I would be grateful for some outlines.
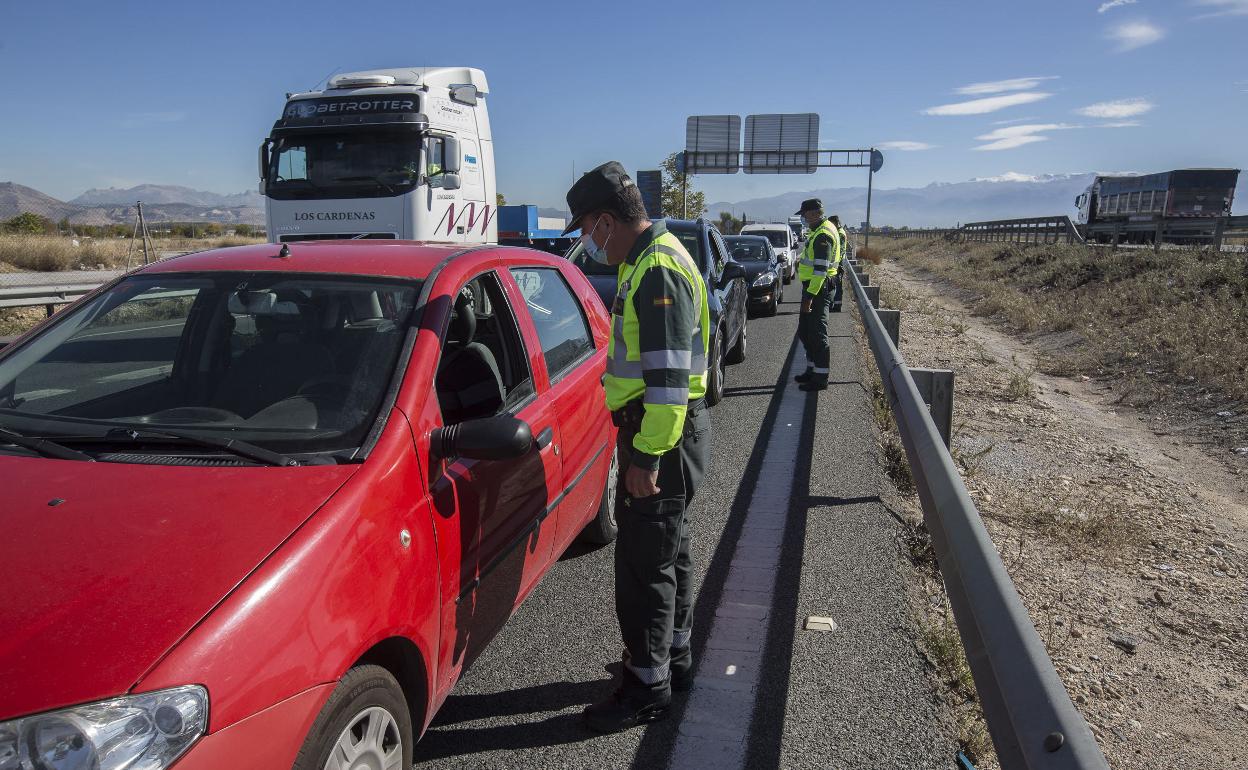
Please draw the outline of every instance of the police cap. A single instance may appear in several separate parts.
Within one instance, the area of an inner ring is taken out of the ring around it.
[[[619,200],[619,192],[636,184],[626,172],[621,164],[615,161],[609,161],[583,174],[567,192],[566,198],[572,218],[570,222],[563,232],[564,235],[580,227],[580,221],[585,215],[601,209],[610,207]]]

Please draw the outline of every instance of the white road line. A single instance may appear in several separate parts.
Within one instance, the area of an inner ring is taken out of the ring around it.
[[[668,766],[674,770],[735,770],[745,767],[750,726],[758,692],[782,546],[793,487],[799,440],[807,399],[792,383],[792,375],[805,369],[805,356],[798,350],[785,378],[775,419],[720,600],[709,633]]]

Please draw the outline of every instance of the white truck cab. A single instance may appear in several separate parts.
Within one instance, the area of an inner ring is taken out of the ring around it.
[[[800,256],[797,251],[796,244],[796,237],[788,224],[784,223],[758,223],[746,225],[740,229],[740,234],[760,236],[768,238],[779,260],[784,263],[784,280],[786,284],[796,276],[796,267]]]
[[[273,242],[361,238],[463,243],[497,243],[496,189],[492,137],[486,104],[488,85],[482,70],[463,67],[414,67],[345,73],[330,78],[324,90],[288,94],[283,113],[260,148],[260,191],[266,198],[267,235]]]

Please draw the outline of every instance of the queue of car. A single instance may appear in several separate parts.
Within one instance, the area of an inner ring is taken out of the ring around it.
[[[6,574],[0,609],[0,769],[193,770],[352,767],[409,767],[415,744],[459,678],[574,539],[603,544],[615,538],[615,432],[601,394],[616,273],[570,252],[567,259],[529,249],[361,240],[239,246],[170,258],[132,272],[96,290],[0,350],[0,479],[10,536],[0,544]],[[744,360],[748,343],[747,304],[762,285],[778,303],[782,269],[766,238],[724,239],[709,221],[668,220],[706,279],[713,320],[707,402],[723,398],[726,365]],[[733,257],[742,243],[765,244],[769,260],[762,274]]]

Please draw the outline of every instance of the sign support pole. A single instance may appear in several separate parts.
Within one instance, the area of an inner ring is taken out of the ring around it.
[[[871,226],[871,213],[872,191],[872,186],[874,173],[874,169],[870,167],[869,171],[868,194],[866,220],[866,231],[864,234],[864,249],[869,245],[869,238]]]

